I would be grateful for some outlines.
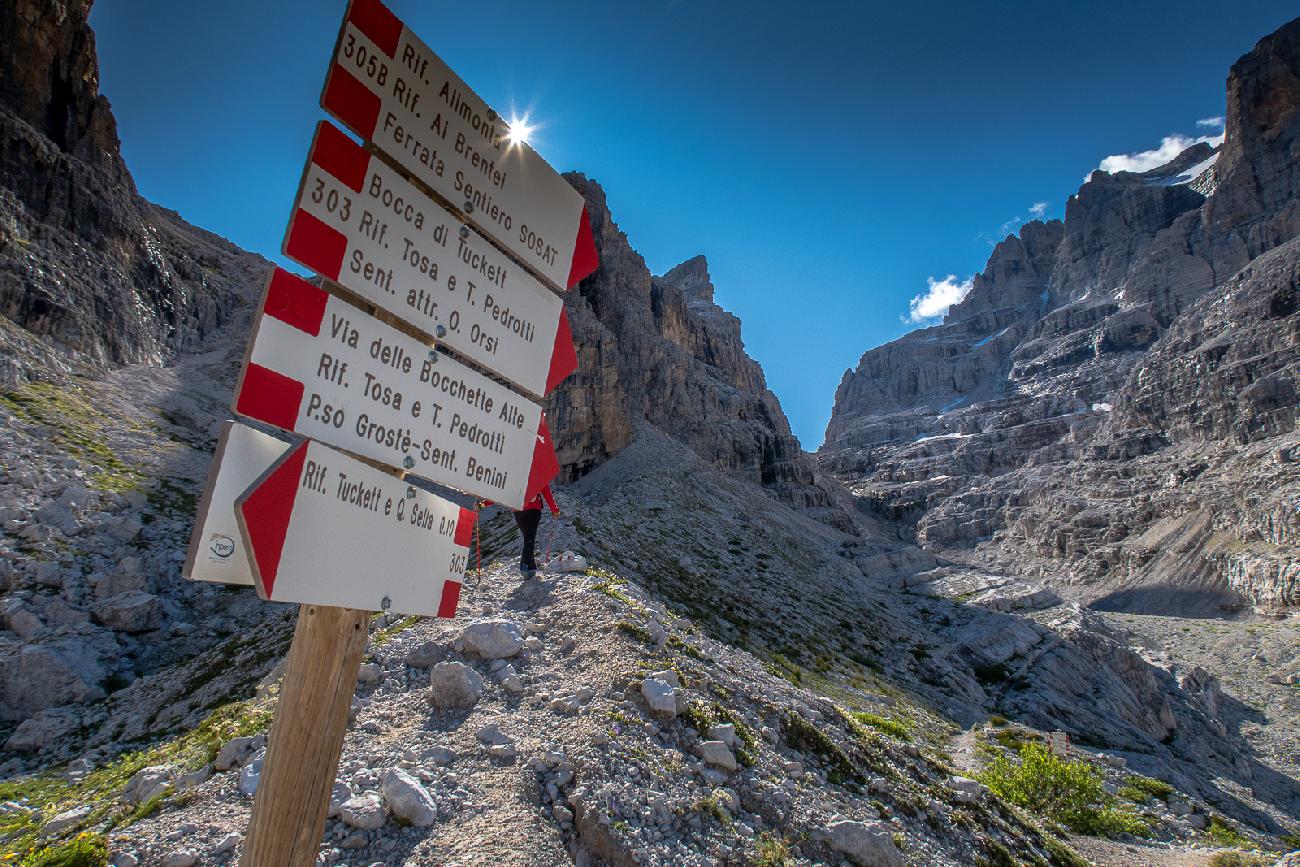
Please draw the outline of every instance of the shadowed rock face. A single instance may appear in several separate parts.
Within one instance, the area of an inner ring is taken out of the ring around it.
[[[267,263],[141,199],[121,158],[115,123],[108,101],[98,93],[98,72],[93,33],[87,24],[90,2],[57,3],[19,0],[0,9],[0,316],[38,336],[52,338],[59,351],[53,353],[11,328],[0,329],[0,384],[11,386],[22,379],[48,377],[70,369],[97,371],[115,363],[164,361],[210,334],[261,285],[259,273]]]
[[[761,367],[745,353],[738,319],[713,303],[713,290],[704,257],[695,257],[656,279],[612,218],[603,188],[580,174],[567,176],[586,199],[601,263],[600,269],[568,294],[567,307],[579,354],[579,370],[561,385],[547,405],[559,449],[563,481],[574,481],[626,447],[638,423],[649,423],[684,442],[709,463],[760,484],[785,501],[820,510],[826,519],[848,527],[847,516],[832,505],[829,495],[815,484],[812,462],[802,451],[775,396],[767,388]]]
[[[1081,586],[1072,592],[1119,609],[1218,612],[1251,602],[1270,611],[1296,604],[1296,559],[1273,518],[1297,490],[1295,403],[1300,323],[1295,301],[1300,223],[1300,23],[1298,19],[1261,41],[1229,73],[1226,140],[1218,152],[1198,144],[1167,165],[1143,174],[1095,172],[1068,203],[1064,223],[1032,223],[998,245],[967,298],[939,324],[869,351],[841,382],[819,462],[851,485],[865,508],[900,522],[900,535],[956,558]],[[1188,174],[1215,158],[1196,178]]]

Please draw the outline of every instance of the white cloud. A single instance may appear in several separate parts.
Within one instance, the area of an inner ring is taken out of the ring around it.
[[[1145,172],[1163,165],[1171,161],[1187,148],[1199,143],[1204,142],[1216,147],[1223,142],[1223,135],[1190,137],[1176,133],[1162,138],[1159,147],[1146,151],[1108,156],[1102,160],[1098,167],[1100,170],[1111,173],[1122,171],[1135,172]]]
[[[1222,115],[1216,117],[1204,118],[1197,121],[1196,123],[1198,127],[1205,127],[1222,129],[1225,124],[1225,119]]]
[[[1044,218],[1049,207],[1049,203],[1047,202],[1039,201],[1030,206],[1029,212],[1033,219],[1038,219],[1040,220]]]
[[[958,281],[956,275],[950,274],[941,281],[931,277],[927,278],[928,291],[911,299],[909,303],[909,316],[905,321],[913,323],[923,323],[943,317],[951,306],[963,300],[971,290],[974,278]]]

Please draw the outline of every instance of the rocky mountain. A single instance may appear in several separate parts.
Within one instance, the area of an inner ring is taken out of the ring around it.
[[[1198,144],[1167,165],[1142,174],[1095,172],[1067,204],[1064,222],[1030,223],[998,245],[967,296],[937,324],[870,351],[841,381],[819,461],[852,487],[867,511],[898,521],[899,535],[946,559],[1010,576],[1045,580],[1063,592],[1102,607],[1122,610],[1221,614],[1250,607],[1277,613],[1300,605],[1294,523],[1300,488],[1296,426],[1300,322],[1295,305],[1300,151],[1300,20],[1259,41],[1228,73],[1226,139],[1218,150]]]
[[[14,0],[0,9],[0,318],[0,383],[10,387],[22,381],[73,371],[90,373],[128,362],[161,363],[200,343],[256,292],[268,263],[140,198],[121,156],[115,121],[107,99],[99,91],[94,36],[87,22],[90,1]]]
[[[845,529],[853,524],[829,487],[818,484],[813,463],[801,449],[776,398],[767,388],[761,367],[745,353],[738,319],[715,304],[705,257],[696,257],[655,278],[612,218],[604,190],[595,182],[575,173],[568,178],[585,197],[602,266],[568,295],[567,306],[579,355],[578,371],[560,387],[547,406],[558,439],[563,481],[576,480],[616,454],[630,442],[637,424],[648,423],[685,442],[709,463],[758,483],[782,500],[815,510],[825,521]]]
[[[758,365],[744,353],[739,320],[718,306],[703,256],[654,277],[615,222],[602,187],[581,174],[568,177],[586,199],[603,267],[566,296],[580,368],[548,401],[562,466],[561,519],[545,519],[545,547],[585,554],[588,568],[519,579],[513,518],[499,509],[481,518],[482,568],[470,571],[456,620],[375,615],[317,863],[773,865],[1174,864],[1200,847],[1288,849],[1300,810],[1296,635],[1293,620],[1201,620],[1128,614],[1152,602],[1119,596],[1186,591],[1193,615],[1226,603],[1223,574],[1263,609],[1293,605],[1295,341],[1294,199],[1271,189],[1292,177],[1294,30],[1283,30],[1235,68],[1235,120],[1218,155],[1199,149],[1146,176],[1093,176],[1061,223],[1031,224],[999,246],[969,297],[941,325],[872,352],[841,388],[828,444],[815,461],[801,450]],[[233,385],[266,263],[139,197],[123,163],[97,74],[87,3],[19,0],[0,9],[0,226],[0,693],[0,857],[129,867],[231,864],[240,857],[296,608],[261,602],[250,590],[189,583],[178,577],[194,509]],[[1074,739],[1065,769],[1093,787],[1068,815],[998,790],[990,768],[1018,765],[1052,734]],[[1111,604],[1077,605],[1062,574],[1112,588]]]

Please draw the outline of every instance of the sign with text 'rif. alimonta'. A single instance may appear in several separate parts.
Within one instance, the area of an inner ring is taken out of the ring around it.
[[[474,513],[313,440],[305,440],[292,448],[268,470],[236,501],[236,511],[260,596],[270,600],[445,617],[454,616],[473,538]]]
[[[526,143],[510,142],[508,123],[490,108],[420,40],[378,0],[351,0],[341,30],[333,61],[322,95],[322,107],[359,135],[373,143],[536,272],[564,290],[598,268],[598,258],[584,202],[580,194]]]
[[[269,280],[250,340],[247,360],[234,396],[235,412],[301,434],[442,484],[519,509],[557,475],[559,467],[541,406],[299,278],[277,269]]]
[[[562,299],[471,228],[460,223],[382,159],[365,150],[327,121],[318,125],[283,248],[286,255],[430,335],[456,351],[536,395],[545,395],[577,367],[576,353]]]
[[[186,560],[182,573],[186,579],[252,586],[254,582],[235,512],[235,500],[290,448],[290,444],[237,422],[227,421],[222,425],[205,489],[199,503]]]

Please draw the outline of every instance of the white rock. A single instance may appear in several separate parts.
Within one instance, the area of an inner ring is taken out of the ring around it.
[[[119,852],[112,855],[109,863],[114,867],[138,867],[140,862],[137,856],[132,852]]]
[[[212,856],[219,856],[233,851],[239,846],[243,839],[241,835],[237,833],[229,833],[222,838],[212,849]]]
[[[960,776],[955,776],[950,779],[949,784],[953,791],[955,801],[959,803],[973,803],[979,801],[988,790],[984,785],[975,780]]]
[[[407,665],[416,668],[431,668],[439,662],[445,659],[446,653],[443,647],[435,642],[428,641],[420,644],[408,651],[405,660]]]
[[[729,747],[734,747],[736,740],[735,726],[732,724],[719,724],[711,727],[709,734],[715,739],[721,741]]]
[[[642,682],[641,693],[653,712],[669,717],[675,717],[678,713],[676,693],[673,687],[667,682],[654,678],[648,678]]]
[[[476,737],[482,742],[486,744],[497,745],[503,745],[511,742],[511,738],[501,732],[498,726],[494,723],[481,726],[476,732]]]
[[[188,850],[180,850],[171,853],[164,857],[160,863],[160,867],[193,867],[199,863],[199,858],[197,854]]]
[[[893,842],[890,827],[881,823],[868,823],[846,820],[831,823],[824,829],[830,847],[846,856],[849,860],[861,867],[903,867],[904,861]]]
[[[42,836],[51,836],[77,823],[89,815],[92,809],[89,805],[83,805],[56,815],[44,824],[41,830]]]
[[[248,762],[265,743],[265,735],[236,737],[222,746],[214,761],[214,766],[217,771],[226,771],[232,768],[241,766]]]
[[[238,791],[245,797],[249,798],[254,797],[260,780],[260,775],[265,759],[265,749],[261,749],[241,769],[238,781]]]
[[[524,647],[531,652],[535,653],[540,652],[543,648],[543,643],[537,636],[529,636],[524,641]]]
[[[384,825],[386,817],[384,806],[379,796],[372,793],[368,793],[350,798],[341,805],[339,812],[339,818],[350,827],[366,830],[376,830]]]
[[[513,622],[503,619],[494,619],[475,622],[466,627],[461,639],[466,653],[485,659],[509,658],[515,655],[524,647],[524,640],[518,628]]]
[[[661,680],[671,685],[676,688],[680,688],[682,686],[677,672],[671,669],[667,669],[660,671],[652,672],[649,676],[655,679]]]
[[[736,759],[726,744],[719,740],[702,741],[697,747],[698,754],[708,763],[729,771],[735,771],[738,766]]]
[[[483,694],[483,681],[481,676],[470,667],[460,662],[443,662],[435,665],[430,672],[430,686],[428,694],[429,701],[433,706],[444,709],[473,707]]]
[[[394,815],[412,825],[419,827],[427,827],[433,824],[437,817],[437,807],[431,795],[421,783],[405,771],[397,768],[391,768],[383,776],[381,783],[383,795]]]
[[[383,675],[381,667],[377,664],[372,662],[360,665],[357,677],[358,682],[367,685],[376,683],[381,680]]]
[[[174,770],[168,766],[151,766],[142,769],[135,773],[128,782],[121,795],[122,800],[133,806],[142,803],[155,795],[168,785],[174,778]]]

